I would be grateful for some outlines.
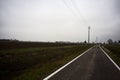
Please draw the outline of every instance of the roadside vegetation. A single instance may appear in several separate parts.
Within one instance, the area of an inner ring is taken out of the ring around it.
[[[117,63],[120,68],[120,45],[118,44],[108,44],[104,45],[105,48],[104,49],[108,54],[116,63],[116,65]]]
[[[92,46],[94,45],[86,44],[75,44],[69,43],[65,44],[57,43],[43,43],[21,42],[7,42],[9,43],[4,42],[3,44],[3,41],[0,45],[1,46],[0,51],[0,80],[39,80],[37,79],[41,80],[56,70],[60,67],[62,66],[77,56]]]

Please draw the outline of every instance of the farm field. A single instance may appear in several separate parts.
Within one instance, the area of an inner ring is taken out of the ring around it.
[[[67,43],[51,43],[27,42],[0,42],[0,80],[39,80],[37,79],[41,80],[48,75],[63,65],[71,60],[75,57],[77,56],[92,46],[94,45],[83,44]]]

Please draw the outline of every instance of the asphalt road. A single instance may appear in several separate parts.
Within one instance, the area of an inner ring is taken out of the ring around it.
[[[94,47],[83,55],[73,62],[60,71],[54,75],[49,79],[47,80],[120,80],[120,72],[116,67],[103,52],[100,48],[99,46],[96,46]]]

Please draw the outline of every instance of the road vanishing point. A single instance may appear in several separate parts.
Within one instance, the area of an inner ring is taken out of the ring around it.
[[[50,75],[43,79],[44,80],[120,80],[120,69],[112,60],[103,50],[100,46],[97,45],[93,47],[88,50],[79,56],[77,57],[73,60],[56,71]]]

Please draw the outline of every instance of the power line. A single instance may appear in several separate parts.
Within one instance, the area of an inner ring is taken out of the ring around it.
[[[76,14],[72,9],[67,3],[65,0],[62,0],[64,4],[75,17],[78,17],[78,15],[76,15]]]
[[[76,3],[72,0],[67,0],[68,1],[70,1],[69,5],[70,4],[70,2],[72,7],[69,6],[67,2],[66,3],[66,0],[63,0],[62,1],[66,7],[70,10],[70,13],[71,11],[73,15],[80,19],[82,19],[84,23],[88,25],[87,22],[81,13],[79,9],[76,5]],[[74,10],[72,8],[73,6]],[[76,10],[77,14],[75,12]],[[80,17],[81,17],[82,18],[80,18]]]
[[[77,12],[79,14],[79,18],[80,17],[83,19],[84,23],[88,25],[87,21],[86,20],[83,16],[81,12],[78,7],[77,5],[76,7],[76,3],[72,0],[70,0],[70,1],[74,8]]]
[[[74,1],[72,0],[70,0],[72,4],[78,13],[80,17],[81,16],[84,22],[84,23],[88,25],[87,21],[85,19],[81,13],[78,7]],[[88,43],[90,43],[90,25],[88,28]]]
[[[78,15],[77,14],[75,14],[74,10],[67,3],[65,0],[62,0],[66,7],[69,8],[69,9],[74,15],[77,16],[79,19],[81,17],[83,21],[86,25],[88,25],[87,21],[85,19],[81,13],[79,9],[78,6],[76,6],[76,3],[73,0],[69,0],[71,2],[72,7],[75,9],[76,12],[78,13]],[[90,43],[90,26],[88,27],[88,43]],[[68,0],[67,0],[68,1]],[[78,16],[79,15],[79,16]]]

